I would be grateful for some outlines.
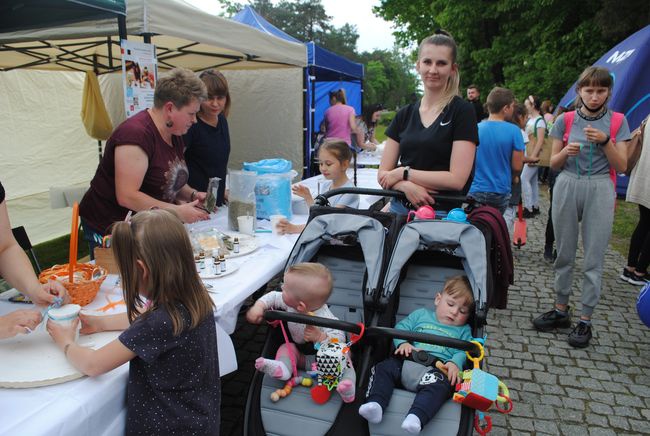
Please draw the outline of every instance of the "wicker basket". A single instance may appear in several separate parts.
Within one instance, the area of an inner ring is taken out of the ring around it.
[[[48,279],[57,280],[65,287],[71,299],[72,303],[84,306],[93,301],[107,275],[107,271],[101,266],[85,263],[74,265],[74,278],[73,283],[69,283],[68,277],[69,271],[69,264],[61,265],[56,265],[41,272],[39,277],[40,283],[46,283]],[[95,278],[93,280],[93,274],[95,274]]]

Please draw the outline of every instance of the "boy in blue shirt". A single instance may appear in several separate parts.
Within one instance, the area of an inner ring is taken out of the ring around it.
[[[373,424],[381,422],[384,411],[388,405],[395,385],[399,382],[404,388],[417,392],[412,406],[402,424],[402,428],[413,435],[419,433],[422,427],[428,423],[447,400],[451,398],[456,383],[461,381],[459,374],[465,362],[466,356],[464,351],[441,346],[418,342],[411,344],[401,339],[395,339],[395,355],[400,357],[391,357],[377,364],[373,369],[369,383],[366,403],[360,407],[359,414]],[[443,291],[435,296],[435,312],[425,308],[418,309],[398,323],[394,328],[414,332],[434,334],[468,341],[472,339],[471,329],[467,322],[473,307],[474,299],[470,284],[466,276],[455,276],[446,280]],[[421,351],[425,352],[432,358],[428,365],[419,364]],[[447,372],[447,376],[435,366],[435,360],[441,361]]]
[[[487,103],[489,118],[478,124],[479,138],[479,146],[477,150],[474,179],[469,191],[469,197],[474,199],[479,205],[488,205],[496,208],[503,214],[506,210],[511,193],[511,185],[513,174],[517,175],[522,171],[524,151],[525,147],[520,130],[514,125],[508,122],[512,117],[515,104],[514,94],[511,90],[499,87],[494,87],[488,96]]]

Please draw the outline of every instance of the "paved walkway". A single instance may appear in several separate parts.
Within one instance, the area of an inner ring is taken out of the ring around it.
[[[550,308],[553,300],[552,284],[553,278],[552,268],[542,257],[548,201],[543,200],[541,215],[528,221],[528,243],[520,250],[515,249],[515,285],[510,288],[508,310],[491,310],[489,316],[487,369],[505,382],[512,392],[514,411],[508,415],[491,412],[494,427],[491,435],[629,435],[650,434],[650,331],[639,320],[634,306],[639,289],[619,280],[618,275],[626,260],[610,248],[606,257],[603,286],[603,295],[594,315],[594,336],[591,347],[582,350],[572,349],[565,340],[569,330],[542,334],[533,330],[530,320],[536,315]],[[254,361],[263,345],[265,327],[248,326],[241,318],[233,338],[238,356],[240,371],[223,378],[222,413],[222,436],[242,436],[244,407]],[[579,315],[579,287],[572,301]],[[576,263],[580,268],[583,256],[580,252]]]

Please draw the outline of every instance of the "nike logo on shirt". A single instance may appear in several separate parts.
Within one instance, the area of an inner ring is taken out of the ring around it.
[[[447,125],[452,121],[450,120],[445,123],[441,121],[440,124],[440,126],[445,126]]]

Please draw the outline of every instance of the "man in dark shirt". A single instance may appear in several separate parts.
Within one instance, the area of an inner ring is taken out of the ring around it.
[[[483,106],[480,100],[480,89],[474,84],[470,84],[467,89],[467,99],[472,105],[475,111],[477,123],[486,118],[486,114],[485,114]]]

